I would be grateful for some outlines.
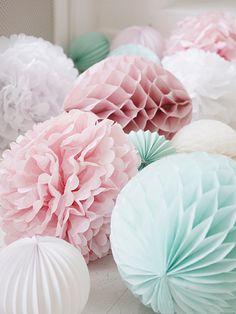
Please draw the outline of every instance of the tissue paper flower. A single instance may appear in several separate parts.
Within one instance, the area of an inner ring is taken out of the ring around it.
[[[180,51],[192,48],[197,48],[216,53],[227,60],[236,61],[236,21],[235,17],[228,13],[224,12],[211,12],[193,17],[188,17],[179,23],[173,32],[166,44],[166,50],[165,54],[170,55]]]
[[[149,26],[132,26],[127,28],[126,28],[119,32],[115,38],[113,40],[111,46],[111,50],[115,49],[120,46],[127,44],[138,44],[146,47],[150,49],[155,52],[156,55],[160,58],[162,57],[165,45],[164,40],[160,33],[156,30],[153,28]]]
[[[192,99],[193,111],[193,120],[205,119],[210,119],[219,120],[236,128],[236,110],[235,101],[236,79],[236,66],[213,53],[207,52],[197,49],[190,49],[190,50],[179,52],[172,56],[166,57],[163,60],[163,66],[180,80],[186,89]]]
[[[187,93],[182,85],[175,77],[160,66],[142,58],[133,56],[122,56],[118,57],[110,57],[95,65],[85,72],[78,78],[74,87],[65,100],[65,110],[78,109],[85,111],[93,111],[100,119],[108,118],[122,125],[125,132],[136,131],[140,129],[155,132],[170,138],[182,127],[191,121],[191,114],[192,110],[191,101]]]
[[[111,242],[113,255],[121,275],[132,292],[137,297],[146,305],[151,307],[154,311],[163,314],[218,313],[235,313],[236,309],[236,258],[235,254],[236,214],[236,162],[226,156],[203,153],[194,153],[190,154],[175,154],[153,163],[144,169],[127,184],[118,197],[112,216],[111,229]]]
[[[86,304],[89,295],[90,283],[89,275],[87,266],[80,252],[66,242],[62,240],[51,237],[34,237],[22,239],[13,243],[0,252],[0,289],[0,313],[9,314],[37,314],[81,314]]]
[[[202,120],[196,121],[184,127],[179,131],[175,135],[171,142],[175,148],[177,152],[185,152],[204,151],[210,153],[216,153],[225,155],[234,159],[236,159],[236,131],[227,125],[219,121],[205,119],[207,120]]]
[[[161,63],[159,57],[151,50],[141,45],[135,44],[128,44],[120,46],[119,47],[113,50],[109,53],[108,57],[125,55],[138,56],[151,61],[155,63],[160,64]]]
[[[3,152],[3,160],[0,164],[0,214],[3,220],[2,225],[3,229],[6,233],[5,241],[9,243],[21,237],[37,235],[44,235],[55,236],[68,241],[80,250],[87,262],[106,255],[109,251],[110,216],[117,196],[119,192],[132,176],[136,174],[139,164],[139,160],[134,147],[128,140],[121,127],[109,120],[98,121],[94,114],[73,110],[69,113],[64,113],[43,123],[36,125],[32,131],[28,131],[25,136],[20,136],[15,143],[11,143],[11,149]]]
[[[73,66],[72,60],[68,59],[61,48],[53,45],[42,39],[24,35],[13,35],[9,38],[3,37],[0,38],[0,133],[0,150],[5,149],[11,141],[15,140],[19,134],[24,132],[32,127],[34,123],[45,121],[52,116],[56,116],[63,111],[63,104],[66,94],[71,88],[77,76],[78,72]]]
[[[149,131],[144,131],[140,130],[137,132],[132,131],[127,135],[130,140],[134,145],[139,155],[141,160],[141,164],[139,168],[139,170],[141,170],[148,165],[168,155],[175,153],[175,150],[170,141],[166,140],[164,136],[160,136],[156,131],[156,133],[152,133]]]

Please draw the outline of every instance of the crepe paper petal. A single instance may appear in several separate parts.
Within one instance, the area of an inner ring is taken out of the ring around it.
[[[33,238],[26,238],[15,242],[0,252],[0,289],[0,313],[8,314],[19,313],[30,314],[35,313],[44,314],[81,314],[87,302],[90,288],[90,282],[88,268],[80,252],[66,242],[62,240],[50,237],[35,237]]]
[[[138,56],[151,61],[155,63],[160,64],[161,63],[159,57],[151,50],[141,45],[135,44],[128,44],[120,46],[119,47],[113,50],[109,53],[108,57],[125,55]]]
[[[140,299],[142,303],[163,314],[204,313],[236,313],[236,250],[235,246],[236,232],[236,161],[222,155],[214,155],[200,152],[187,154],[174,154],[153,163],[137,174],[124,188],[119,195],[112,215],[111,230],[111,243],[114,258],[122,277],[133,294]]]
[[[212,119],[221,121],[229,125],[234,128],[236,127],[235,91],[236,89],[236,68],[235,64],[229,62],[220,57],[216,54],[197,49],[191,49],[177,53],[173,56],[165,57],[162,62],[164,67],[179,79],[186,89],[192,99],[193,109],[193,120],[206,119]]]
[[[219,121],[215,120],[208,120],[207,119],[193,122],[187,126],[183,127],[174,137],[171,142],[175,148],[177,152],[185,152],[204,151],[209,153],[222,154],[232,158],[236,160],[236,131],[227,125]]]
[[[132,26],[127,28],[126,28],[119,32],[115,37],[112,42],[111,46],[111,50],[113,50],[121,46],[128,44],[136,44],[141,45],[150,49],[151,50],[160,58],[162,57],[165,46],[165,43],[163,38],[161,34],[156,30],[152,27],[148,26]]]
[[[195,16],[190,16],[179,22],[177,26],[167,41],[165,55],[171,55],[177,53],[175,52],[186,50],[192,48],[196,48],[215,53],[229,61],[236,61],[236,20],[234,16],[227,12],[208,12],[203,14]]]
[[[66,57],[61,47],[55,46],[41,38],[37,38],[22,34],[20,35],[13,35],[8,38],[3,36],[0,37],[0,134],[0,151],[8,147],[9,143],[17,138],[19,134],[22,134],[33,126],[34,123],[42,122],[53,116],[56,116],[63,111],[63,103],[66,95],[71,88],[79,72],[73,66],[72,60]]]
[[[82,72],[88,69],[89,67],[102,60],[108,56],[110,43],[106,36],[100,32],[86,32],[74,40],[71,45],[70,50],[70,55],[74,62],[77,69]]]
[[[153,132],[157,132],[167,138],[171,138],[179,129],[191,121],[191,114],[192,108],[190,98],[181,83],[171,74],[160,66],[152,62],[136,56],[119,56],[108,58],[95,65],[81,75],[77,80],[74,87],[65,100],[65,110],[78,109],[84,111],[92,111],[101,119],[108,118],[120,124],[127,134],[131,131],[146,130]]]
[[[127,135],[130,140],[134,145],[139,155],[141,160],[141,164],[139,168],[139,170],[141,170],[148,165],[162,158],[171,154],[175,153],[175,150],[170,141],[166,140],[164,136],[161,136],[157,133],[152,133],[149,131],[144,131],[140,130],[137,132],[132,131]]]
[[[66,240],[79,249],[87,262],[107,255],[110,251],[110,217],[118,194],[131,177],[137,173],[140,162],[134,147],[127,138],[120,125],[116,124],[109,120],[104,120],[100,122],[94,114],[73,110],[69,113],[64,113],[41,124],[36,125],[33,130],[18,138],[16,143],[11,143],[11,149],[4,152],[2,161],[0,165],[0,214],[2,229],[6,233],[5,240],[7,244],[22,237],[41,235],[54,236]]]

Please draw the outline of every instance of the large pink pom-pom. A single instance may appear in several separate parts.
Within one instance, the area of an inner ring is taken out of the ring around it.
[[[216,53],[227,60],[232,61],[236,61],[236,19],[231,14],[224,12],[212,12],[208,13],[205,13],[201,15],[193,17],[189,17],[180,22],[179,23],[167,42],[165,55],[170,55],[180,51],[192,48],[197,48]]]
[[[17,142],[11,144],[11,149],[3,152],[3,160],[0,165],[0,200],[2,224],[3,229],[6,233],[5,241],[9,243],[21,237],[37,235],[44,235],[55,236],[68,241],[76,247],[80,249],[87,262],[106,255],[110,249],[109,237],[110,231],[110,217],[117,195],[130,178],[136,174],[139,163],[134,147],[129,143],[127,138],[121,127],[109,120],[97,121],[97,117],[93,114],[74,110],[69,113],[64,113],[57,117],[35,126],[33,130],[28,132],[23,136],[18,137]]]
[[[65,110],[78,109],[85,111],[92,111],[97,114],[99,118],[103,119],[108,118],[122,125],[125,132],[136,131],[140,129],[144,130],[157,131],[168,138],[170,138],[182,127],[190,122],[192,110],[191,101],[183,86],[172,74],[165,70],[160,66],[142,58],[133,56],[117,56],[106,59],[92,67],[81,75],[77,80],[74,88],[65,101]]]
[[[149,26],[132,26],[122,30],[113,40],[111,46],[111,50],[112,50],[120,46],[127,44],[138,44],[146,47],[152,50],[153,51],[161,58],[163,54],[164,48],[165,47],[164,40],[160,33],[156,30],[153,28]]]

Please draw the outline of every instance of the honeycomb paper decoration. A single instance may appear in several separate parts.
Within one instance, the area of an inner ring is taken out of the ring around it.
[[[108,118],[122,125],[125,132],[136,131],[140,129],[155,132],[170,138],[182,127],[191,121],[191,114],[192,110],[191,101],[187,93],[184,88],[174,76],[160,66],[152,62],[139,57],[129,56],[122,56],[118,57],[110,57],[95,65],[85,72],[78,78],[74,87],[65,102],[65,110],[78,109],[85,111],[92,111],[102,119]]]
[[[89,293],[90,285],[90,281],[87,266],[82,256],[79,251],[65,241],[56,238],[48,237],[35,237],[33,238],[26,238],[15,242],[0,252],[0,314],[11,314],[80,314],[86,305]]]
[[[133,132],[135,131],[130,132],[128,136],[130,140],[134,145],[141,159],[141,164],[139,168],[139,170],[141,170],[145,167],[151,163],[171,154],[175,153],[175,150],[170,141],[166,140],[164,136],[160,136],[156,131],[156,133],[152,133],[149,131],[144,131],[140,130],[137,132]]]
[[[150,165],[144,169],[127,184],[119,196],[112,216],[111,237],[113,255],[121,275],[130,289],[145,305],[162,314],[203,314],[210,313],[219,314],[236,312],[236,199],[236,162],[226,156],[197,153],[172,155]]]
[[[172,145],[176,148],[177,152],[185,152],[204,151],[210,153],[217,153],[225,155],[230,157],[236,160],[236,132],[229,126],[219,121],[215,120],[209,120],[200,120],[193,122],[179,130],[172,140]]]

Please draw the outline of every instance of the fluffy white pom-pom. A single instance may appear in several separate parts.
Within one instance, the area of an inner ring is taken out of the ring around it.
[[[177,152],[185,152],[204,151],[210,153],[217,153],[225,155],[230,157],[236,159],[236,132],[232,128],[225,124],[219,121],[205,119],[207,120],[202,120],[196,121],[184,127],[179,131],[176,134],[172,140],[172,144],[175,148]]]
[[[13,35],[9,38],[3,37],[0,38],[0,150],[5,149],[10,141],[15,140],[17,136],[32,127],[34,123],[41,122],[60,113],[63,109],[62,105],[65,97],[68,91],[71,87],[78,74],[77,70],[74,68],[72,60],[66,57],[61,47],[58,47],[42,39],[20,34],[22,35]]]
[[[197,49],[191,49],[185,51],[179,52],[171,56],[164,58],[162,62],[165,69],[169,70],[172,73],[181,81],[192,99],[193,105],[193,120],[203,119],[206,118],[219,120],[236,128],[236,102],[235,98],[236,84],[236,66],[217,55],[217,54]]]

